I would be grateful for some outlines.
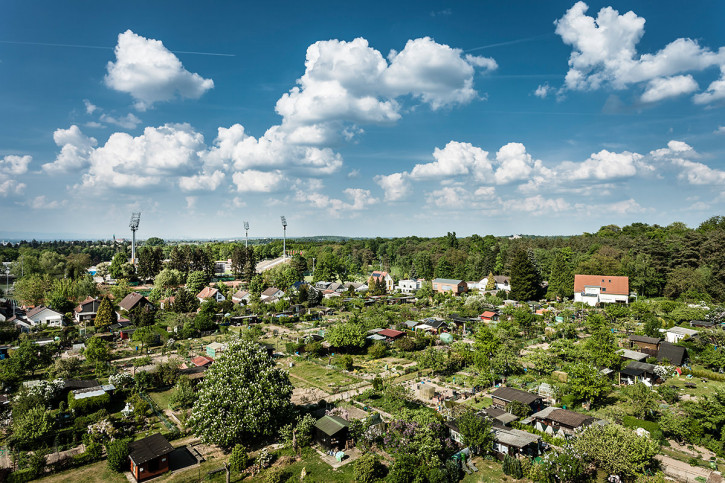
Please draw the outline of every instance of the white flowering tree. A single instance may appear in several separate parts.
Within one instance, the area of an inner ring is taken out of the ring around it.
[[[291,401],[292,387],[287,372],[277,367],[264,349],[256,343],[248,340],[237,339],[229,343],[228,347],[210,367],[200,388],[198,398],[193,407],[189,423],[197,435],[206,443],[216,444],[229,449],[238,443],[245,443],[250,439],[273,435],[282,424],[286,423],[292,406]]]

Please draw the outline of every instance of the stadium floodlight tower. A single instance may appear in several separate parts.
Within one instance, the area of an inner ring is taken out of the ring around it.
[[[283,228],[283,255],[282,259],[286,258],[286,234],[287,222],[285,216],[281,216],[281,220]]]
[[[249,247],[248,246],[248,237],[249,223],[248,221],[244,221],[245,237],[245,248]]]
[[[132,263],[135,267],[136,263],[136,246],[135,248],[136,241],[135,236],[136,238],[136,232],[139,226],[141,212],[133,212],[131,218],[129,226],[132,232]]]

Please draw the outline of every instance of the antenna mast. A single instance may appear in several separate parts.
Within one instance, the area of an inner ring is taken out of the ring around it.
[[[249,223],[248,221],[244,221],[245,237],[245,248],[249,247],[248,246],[248,237]]]

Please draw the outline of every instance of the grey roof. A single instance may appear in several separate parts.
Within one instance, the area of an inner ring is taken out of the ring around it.
[[[650,357],[649,355],[641,352],[626,349],[622,349],[617,352],[624,358],[636,361],[642,361]]]
[[[412,328],[418,325],[419,323],[420,322],[409,320],[407,321],[405,321],[404,324],[410,328]]]
[[[386,337],[377,334],[373,334],[366,337],[368,339],[378,341],[382,341],[386,340]]]
[[[437,278],[432,281],[432,283],[439,283],[446,284],[457,285],[463,282],[463,280],[450,279],[438,278]]]
[[[136,465],[140,465],[162,456],[166,455],[174,451],[173,447],[159,432],[140,440],[130,443],[130,452],[129,456]]]
[[[517,401],[529,405],[542,398],[540,396],[518,389],[507,387],[501,387],[492,393],[492,396],[507,402]]]
[[[682,327],[677,326],[671,328],[666,331],[669,333],[671,333],[684,336],[689,336],[691,337],[699,333],[697,330],[690,329]]]
[[[530,444],[538,442],[541,438],[541,436],[535,435],[522,430],[512,429],[494,429],[495,437],[495,441],[512,447],[522,448]]]
[[[329,436],[331,436],[344,429],[348,427],[349,423],[344,419],[337,416],[331,415],[324,416],[315,423],[315,427],[321,431]]]

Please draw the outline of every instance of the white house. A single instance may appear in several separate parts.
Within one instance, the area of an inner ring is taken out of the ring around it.
[[[666,331],[665,336],[666,341],[675,344],[679,342],[686,337],[692,337],[698,333],[698,331],[681,327],[672,327]]]
[[[574,288],[574,302],[582,302],[592,306],[605,303],[621,303],[628,304],[629,298],[629,284],[628,277],[624,276],[592,275],[575,275]]]
[[[249,302],[251,298],[251,293],[245,290],[240,290],[233,294],[232,299],[233,303],[238,304],[243,303],[241,302],[249,303]]]
[[[261,293],[260,300],[264,301],[270,298],[274,298],[278,299],[282,298],[285,294],[285,292],[275,287],[269,287]]]
[[[422,288],[422,284],[425,279],[407,279],[398,281],[397,290],[406,294],[413,294]]]
[[[375,279],[378,283],[383,282],[385,286],[387,292],[392,292],[394,289],[394,283],[393,279],[388,272],[384,271],[373,271],[368,280],[367,284],[370,286]]]
[[[495,290],[511,291],[510,276],[499,275],[493,276],[495,283]],[[486,290],[486,286],[488,285],[488,277],[485,277],[478,283],[476,288],[480,290]]]
[[[38,325],[45,324],[51,327],[62,327],[63,323],[63,314],[44,306],[38,306],[26,313],[26,319],[31,322],[32,325]]]

